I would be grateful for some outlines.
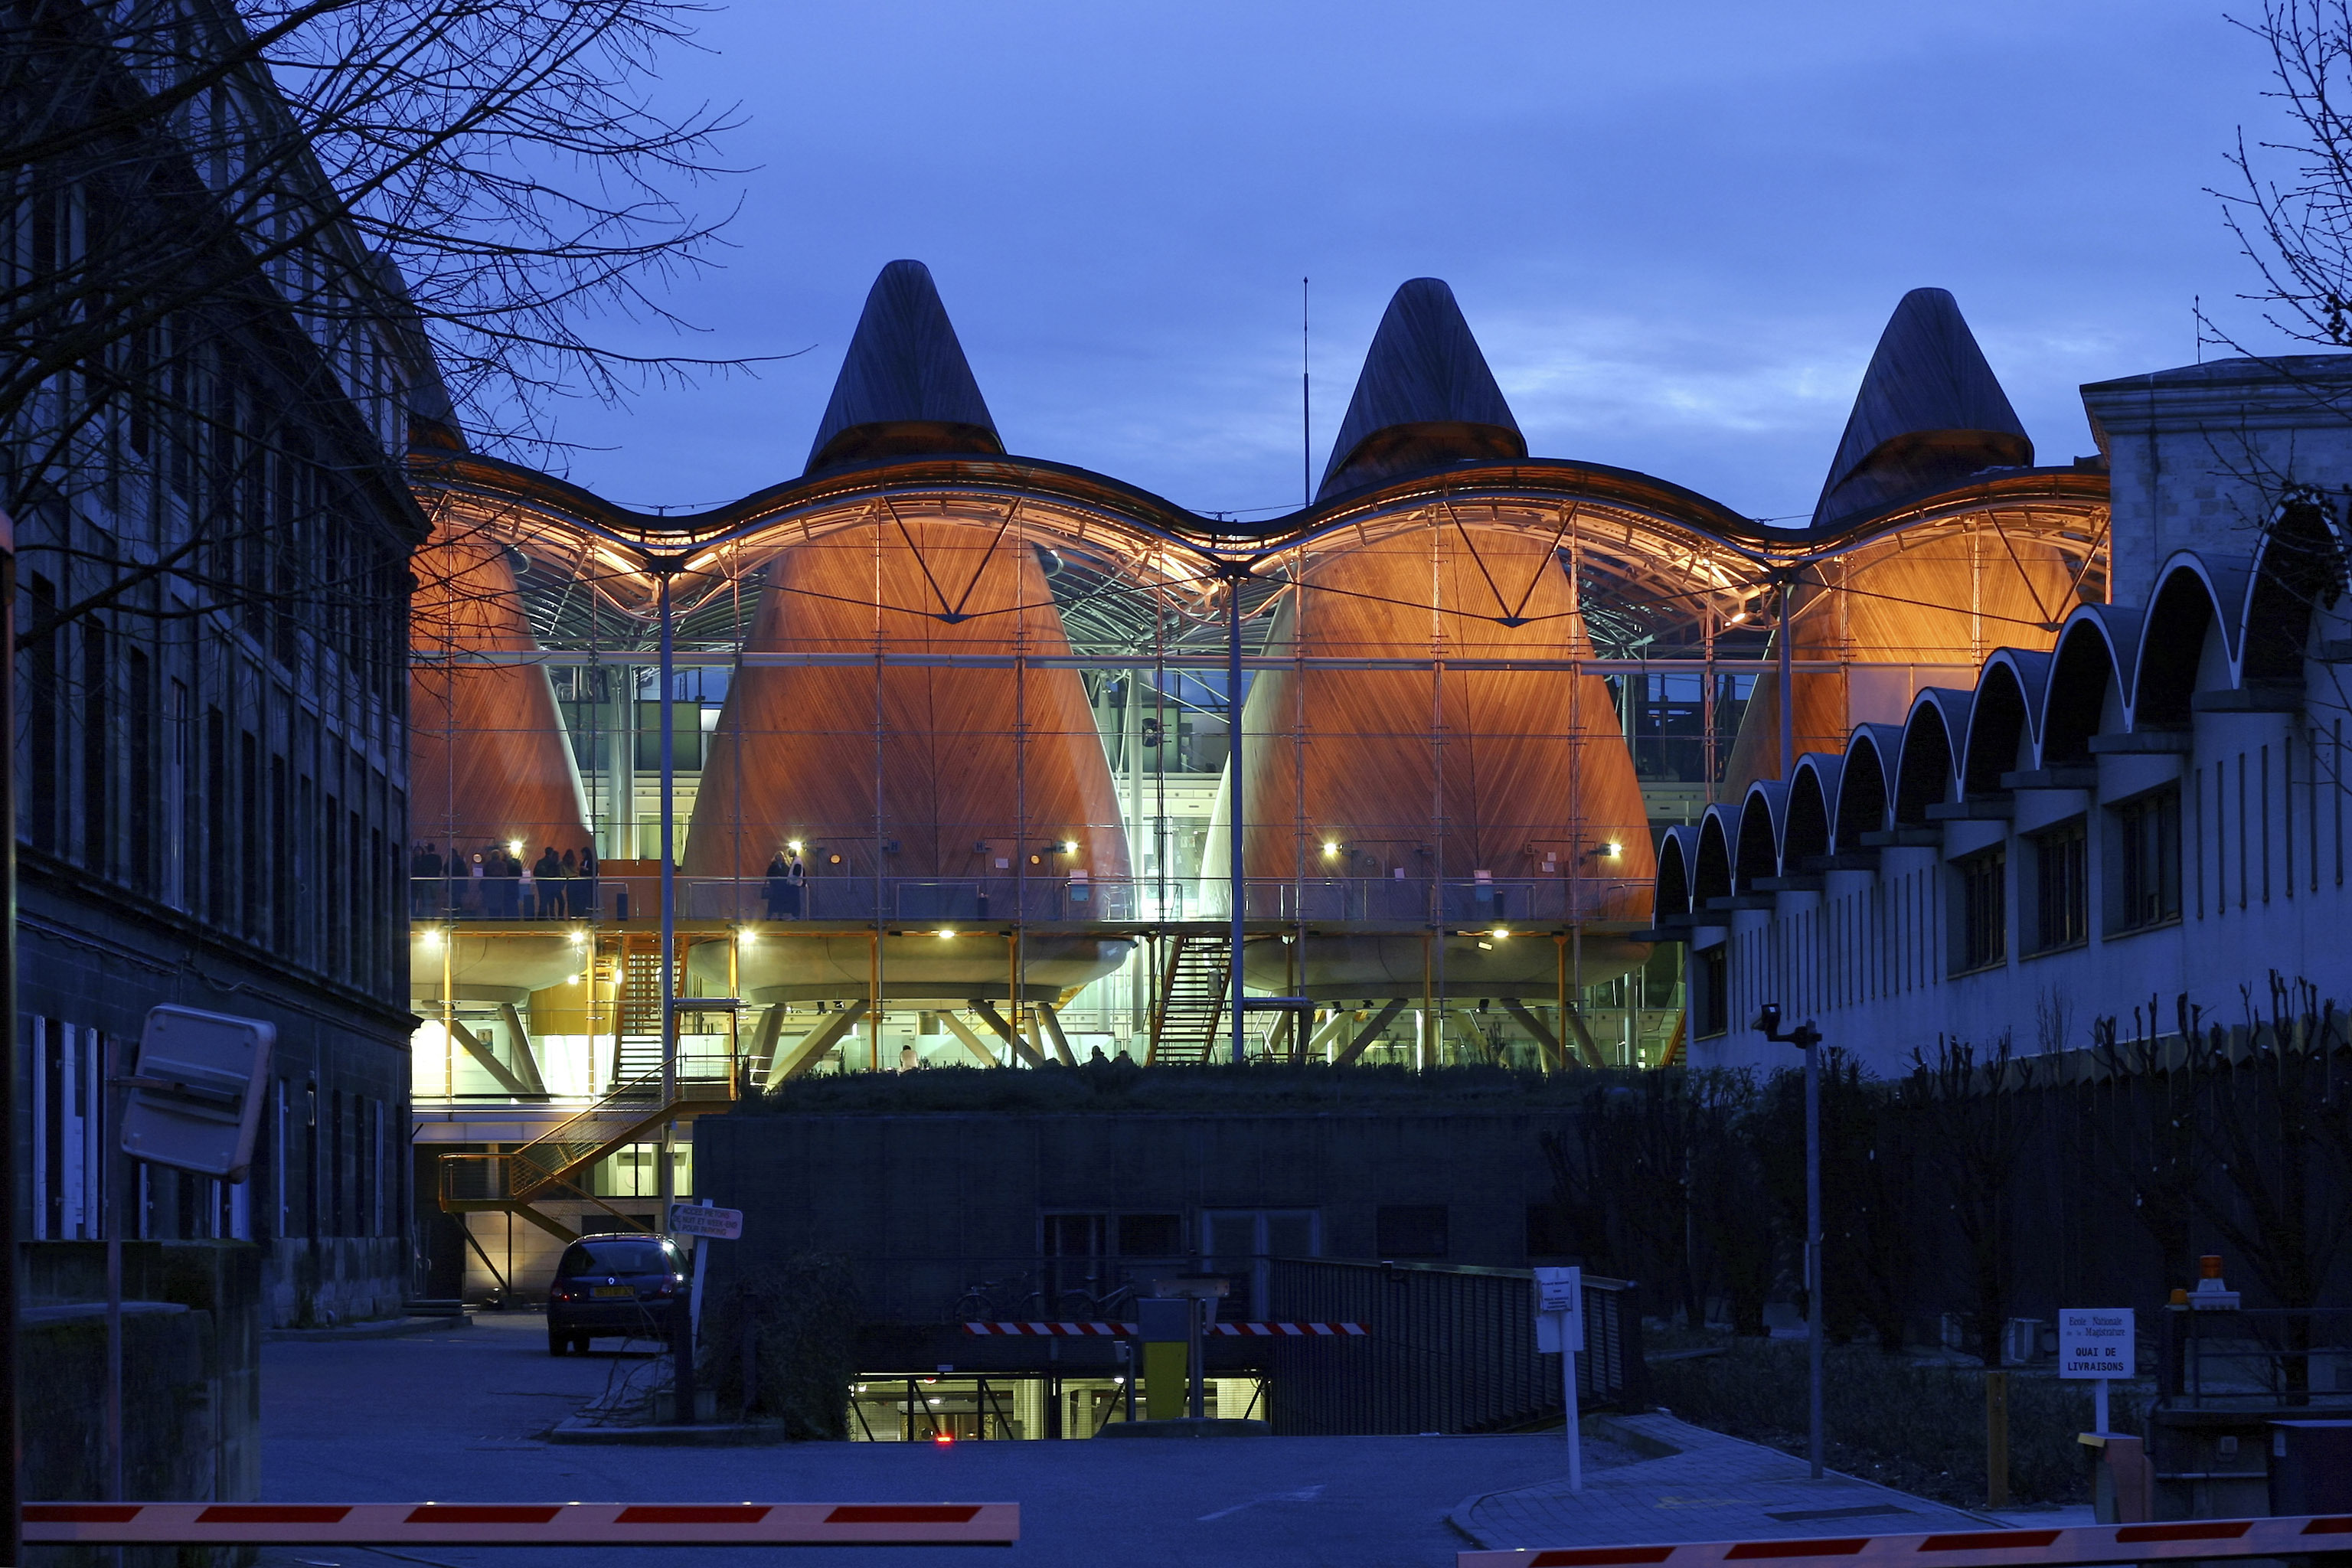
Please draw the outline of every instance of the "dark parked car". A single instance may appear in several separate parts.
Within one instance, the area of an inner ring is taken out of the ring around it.
[[[687,1299],[686,1263],[680,1247],[669,1238],[646,1235],[586,1237],[569,1244],[559,1259],[547,1309],[550,1353],[585,1352],[595,1337],[667,1338],[673,1319]]]

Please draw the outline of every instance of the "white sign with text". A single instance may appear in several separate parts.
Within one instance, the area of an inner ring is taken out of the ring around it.
[[[2135,1322],[2133,1310],[2127,1309],[2061,1309],[2059,1315],[2059,1376],[2063,1379],[2127,1379],[2136,1375]]]
[[[735,1209],[679,1203],[673,1205],[672,1233],[703,1238],[735,1240],[741,1237],[743,1213]]]
[[[1584,1331],[1580,1268],[1539,1268],[1533,1270],[1536,1290],[1536,1322],[1538,1349],[1541,1353],[1562,1353],[1565,1430],[1569,1444],[1570,1491],[1582,1491],[1580,1437],[1577,1410],[1577,1356],[1584,1346]]]

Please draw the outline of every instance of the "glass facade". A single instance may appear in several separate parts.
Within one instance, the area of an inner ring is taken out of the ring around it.
[[[802,1074],[1117,1058],[1160,1063],[1230,1059],[1234,899],[1243,901],[1245,1056],[1349,1063],[1656,1064],[1685,1033],[1677,950],[1646,941],[1655,834],[1738,794],[1780,743],[1775,571],[1757,552],[1634,510],[1524,493],[1395,506],[1256,545],[1183,534],[1046,489],[877,481],[656,542],[561,510],[513,469],[493,485],[421,487],[438,527],[422,570],[414,691],[414,964],[418,1095],[457,1101],[593,1099],[659,1072],[664,771],[667,766],[681,1070],[743,1093]],[[1853,722],[1897,718],[1912,694],[2000,634],[2019,599],[2079,588],[2097,556],[2079,521],[1977,511],[1820,560],[1790,594],[1796,747],[1832,750]],[[1919,600],[1892,633],[1870,584]]]

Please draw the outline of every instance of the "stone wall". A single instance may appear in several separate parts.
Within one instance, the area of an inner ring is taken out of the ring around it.
[[[2110,600],[2125,605],[2147,605],[2159,567],[2173,552],[2189,548],[2219,556],[2250,554],[2285,484],[2301,484],[2337,493],[2352,479],[2352,422],[2345,419],[2346,396],[2352,394],[2352,354],[2221,361],[2085,385],[2081,395],[2112,471]]]
[[[1183,1216],[1179,1252],[1198,1256],[1207,1215],[1243,1211],[1313,1211],[1320,1255],[1347,1258],[1381,1257],[1381,1210],[1392,1206],[1444,1213],[1444,1263],[1511,1267],[1527,1264],[1528,1208],[1551,1199],[1550,1174],[1537,1138],[1561,1121],[1559,1110],[1202,1114],[1176,1113],[814,1115],[761,1113],[703,1117],[697,1121],[698,1190],[718,1205],[745,1211],[743,1240],[717,1247],[711,1267],[715,1282],[805,1251],[842,1254],[857,1264],[869,1321],[943,1321],[962,1287],[1035,1264],[1048,1213],[1170,1214]]]
[[[130,1242],[123,1244],[124,1480],[130,1499],[233,1500],[257,1499],[261,1491],[259,1371],[262,1262],[257,1247],[237,1242]],[[105,1245],[100,1242],[23,1243],[19,1254],[26,1303],[21,1345],[25,1497],[35,1500],[91,1499],[105,1496]],[[112,1561],[101,1549],[27,1549],[26,1562],[70,1568]],[[133,1568],[192,1568],[191,1553],[160,1549],[123,1553]],[[194,1553],[194,1562],[228,1563],[237,1552]]]

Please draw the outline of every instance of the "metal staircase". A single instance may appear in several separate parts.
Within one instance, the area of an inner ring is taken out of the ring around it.
[[[654,1068],[617,1083],[612,1091],[581,1112],[515,1149],[495,1153],[444,1153],[439,1162],[439,1205],[446,1213],[504,1212],[520,1217],[567,1242],[579,1234],[532,1205],[550,1198],[586,1198],[624,1219],[628,1218],[587,1190],[587,1177],[595,1163],[631,1144],[645,1141],[666,1122],[728,1110],[735,1099],[735,1074],[715,1079],[679,1078],[674,1098],[664,1100],[656,1037]]]
[[[662,1051],[662,1037],[658,1032],[646,1034],[623,1034],[616,1043],[613,1066],[612,1087],[616,1093],[625,1086],[649,1078],[658,1083]]]
[[[1230,998],[1230,942],[1219,937],[1177,936],[1173,943],[1153,1018],[1147,1061],[1152,1065],[1198,1065],[1209,1060],[1218,1041]]]

